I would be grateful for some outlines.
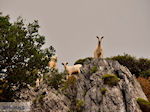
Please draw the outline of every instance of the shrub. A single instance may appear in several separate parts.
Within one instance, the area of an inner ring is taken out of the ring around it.
[[[123,54],[125,55],[120,55],[109,58],[106,59],[110,59],[118,61],[121,65],[122,65],[126,66],[131,72],[131,73],[136,75],[136,77],[139,77],[140,73],[143,73],[141,72],[146,71],[150,69],[150,60],[149,59],[141,58],[137,59],[137,58],[128,54]]]
[[[58,71],[54,71],[49,74],[46,74],[44,77],[44,79],[45,83],[46,83],[50,86],[56,89],[58,89],[62,83],[62,79],[65,79],[66,73],[65,72],[59,73]]]
[[[93,66],[90,71],[91,73],[95,73],[98,69],[97,66]]]
[[[0,79],[0,102],[9,102],[7,101],[12,102],[13,100],[11,96],[15,95],[14,94],[14,93],[12,89],[9,85],[7,81],[7,80],[4,79]]]
[[[141,58],[139,59],[138,60],[138,65],[140,69],[141,73],[143,71],[145,71],[149,69],[150,69],[150,60],[145,58]]]
[[[102,95],[106,95],[105,94],[107,90],[106,88],[101,88],[100,91],[102,94]]]
[[[104,84],[107,84],[113,86],[117,84],[120,80],[116,75],[112,74],[106,74],[102,76],[103,81],[104,79]]]
[[[145,71],[144,71],[140,73],[140,76],[146,78],[150,77],[150,69]]]
[[[86,58],[77,60],[74,64],[74,65],[77,64],[82,64],[83,65],[85,61],[89,60],[90,62],[93,58],[92,57],[88,57]]]
[[[144,112],[150,112],[150,102],[145,100],[141,98],[139,98],[138,97],[137,102],[140,106],[141,110]]]
[[[140,77],[136,79],[140,82],[140,83],[143,90],[145,94],[149,100],[150,102],[150,81],[149,80],[142,77]]]
[[[138,64],[138,62],[136,58],[128,54],[123,54],[125,55],[121,55],[115,56],[111,58],[110,59],[118,61],[120,64],[125,66],[130,70],[132,74],[138,75],[140,71],[138,70],[140,70]]]
[[[66,81],[62,83],[62,91],[74,85],[75,84],[77,79],[76,78],[74,75],[72,75],[68,77],[68,81],[67,79]]]

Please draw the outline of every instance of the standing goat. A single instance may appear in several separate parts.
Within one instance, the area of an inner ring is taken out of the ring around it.
[[[94,58],[103,58],[103,49],[101,44],[102,40],[104,37],[102,36],[100,40],[98,36],[97,35],[98,43],[98,44],[94,52]]]
[[[78,64],[71,66],[66,65],[69,63],[62,63],[62,65],[63,65],[65,70],[67,71],[69,75],[72,75],[74,73],[80,73],[81,72],[80,69],[82,66],[81,64]],[[67,78],[68,80],[68,77]]]

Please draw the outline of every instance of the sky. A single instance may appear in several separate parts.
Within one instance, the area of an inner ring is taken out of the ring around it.
[[[52,45],[56,49],[56,53],[58,57],[58,66],[62,69],[61,62],[69,62],[69,65],[71,65],[77,60],[81,58],[89,57],[93,56],[93,52],[97,45],[97,41],[96,36],[105,36],[102,44],[104,49],[104,57],[108,57],[113,56],[120,54],[127,53],[137,57],[143,57],[150,58],[150,43],[149,45],[150,39],[150,0],[0,0],[0,11],[5,15],[9,14],[12,22],[16,20],[19,16],[23,17],[26,23],[31,22],[34,20],[38,20],[41,27],[40,30],[40,34],[46,36],[46,41],[45,48]]]

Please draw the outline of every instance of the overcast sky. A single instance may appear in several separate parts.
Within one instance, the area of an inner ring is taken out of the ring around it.
[[[103,43],[104,49],[104,56],[108,57],[120,54],[127,53],[139,57],[145,57],[150,58],[150,0],[0,0],[0,12],[3,12],[3,15],[9,14],[11,18],[11,21],[15,21],[18,16],[22,16],[27,22],[31,22],[34,20],[39,20],[40,27],[40,33],[46,37],[46,43],[45,48],[51,45],[54,46],[57,52],[58,58],[59,67],[61,67],[60,63],[66,61],[70,63],[68,64],[73,64],[77,59],[82,58],[93,56],[93,52],[97,44],[96,36],[104,35],[104,39]]]

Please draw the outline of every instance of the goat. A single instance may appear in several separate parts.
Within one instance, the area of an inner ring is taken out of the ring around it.
[[[102,39],[105,37],[102,36],[100,40],[98,36],[97,35],[98,43],[98,44],[95,50],[94,51],[94,58],[97,58],[95,59],[99,58],[103,58],[103,49],[101,45]]]
[[[49,68],[56,69],[57,69],[57,57],[56,56],[52,56],[51,59],[48,64]]]
[[[62,63],[62,65],[63,65],[65,70],[68,72],[69,76],[70,76],[74,73],[80,73],[81,72],[80,69],[82,66],[81,64],[78,64],[71,66],[66,65],[69,63]],[[68,77],[67,78],[68,80]]]

